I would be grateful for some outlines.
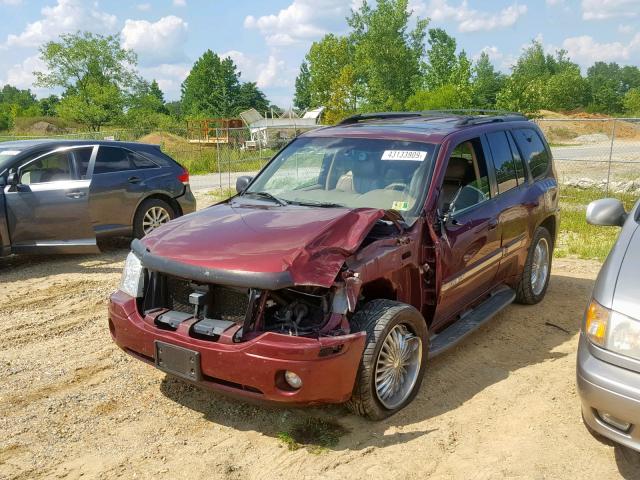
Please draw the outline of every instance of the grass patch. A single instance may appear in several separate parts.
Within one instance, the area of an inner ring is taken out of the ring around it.
[[[327,449],[333,447],[338,444],[339,440],[344,434],[348,433],[347,429],[337,423],[314,417],[309,417],[293,425],[290,429],[278,433],[277,437],[290,451],[294,451],[304,447],[311,453],[321,453]]]
[[[555,254],[558,257],[574,256],[584,259],[595,259],[601,261],[605,259],[617,239],[620,229],[616,227],[606,227],[590,225],[586,221],[586,208],[591,201],[606,197],[604,192],[596,188],[582,189],[571,187],[562,187],[560,201],[561,212],[560,229]],[[630,194],[618,193],[608,195],[621,200],[627,210],[631,209],[638,199]]]
[[[223,201],[237,194],[235,188],[222,188],[224,189],[213,190],[206,193],[211,197],[217,202]]]

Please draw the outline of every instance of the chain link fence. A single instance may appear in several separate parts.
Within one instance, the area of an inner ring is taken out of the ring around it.
[[[279,149],[296,136],[317,127],[301,126],[246,128],[213,128],[206,130],[189,131],[186,124],[157,132],[145,127],[131,129],[109,129],[98,132],[89,132],[54,135],[28,136],[24,135],[0,136],[0,142],[44,137],[51,138],[86,140],[98,139],[103,140],[139,141],[161,145],[162,149],[189,170],[193,176],[194,188],[214,186],[223,190],[234,188],[236,178],[243,174],[256,174]],[[610,195],[625,194],[640,196],[640,118],[546,118],[535,120],[545,134],[551,146],[560,183],[576,189],[596,189]]]
[[[582,189],[595,188],[607,194],[631,194],[640,195],[640,118],[587,118],[583,119],[540,119],[536,121],[545,134],[551,146],[560,183]]]

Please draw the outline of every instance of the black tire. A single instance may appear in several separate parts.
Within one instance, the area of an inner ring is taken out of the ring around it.
[[[347,403],[348,408],[355,414],[366,417],[372,420],[381,420],[395,413],[403,408],[413,400],[420,388],[427,362],[429,347],[429,335],[426,323],[420,312],[410,305],[385,299],[378,299],[369,302],[353,316],[351,323],[353,331],[365,331],[367,335],[364,352],[359,367],[351,399]],[[380,401],[376,392],[375,379],[376,362],[385,339],[394,326],[402,324],[412,333],[421,340],[422,350],[421,361],[416,380],[410,393],[402,403],[396,407],[391,409],[385,407]]]
[[[531,244],[529,248],[522,275],[516,289],[516,300],[518,303],[531,305],[539,303],[545,296],[551,274],[551,270],[553,253],[553,245],[550,233],[545,227],[539,227],[535,230]],[[533,266],[536,247],[542,241],[546,242],[548,250],[548,270],[544,284],[541,290],[536,292],[532,284],[532,274],[534,270]]]
[[[138,208],[134,217],[133,230],[134,237],[139,239],[145,236],[144,218],[146,214],[154,209],[160,208],[165,210],[168,214],[170,219],[174,219],[176,217],[176,213],[169,203],[161,199],[155,198],[151,198],[143,201]]]

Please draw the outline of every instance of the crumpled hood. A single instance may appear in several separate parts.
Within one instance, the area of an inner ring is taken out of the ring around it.
[[[278,274],[287,271],[295,285],[306,285],[331,286],[345,259],[355,252],[377,220],[384,216],[384,210],[368,208],[351,209],[341,208],[316,208],[292,205],[284,206],[265,206],[249,205],[231,200],[177,219],[151,233],[141,241],[153,256],[211,271],[252,272],[258,274]]]

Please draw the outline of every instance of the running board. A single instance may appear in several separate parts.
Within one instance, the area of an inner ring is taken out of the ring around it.
[[[455,346],[465,338],[480,327],[485,324],[495,315],[514,301],[516,296],[514,290],[505,286],[493,292],[489,298],[472,310],[465,313],[454,323],[439,333],[432,337],[430,346],[429,357],[433,358]]]

